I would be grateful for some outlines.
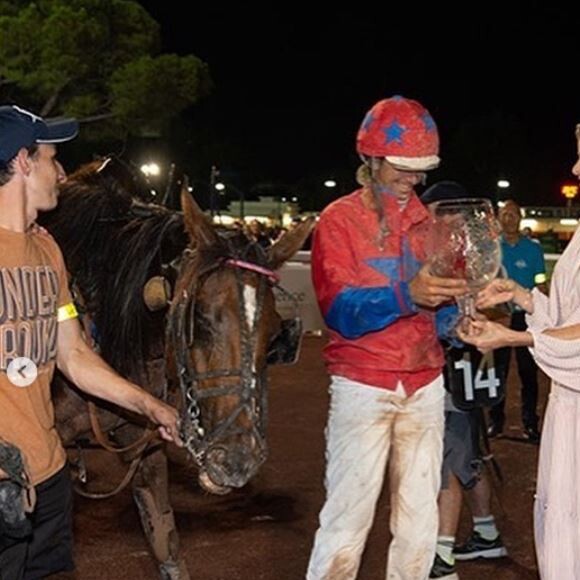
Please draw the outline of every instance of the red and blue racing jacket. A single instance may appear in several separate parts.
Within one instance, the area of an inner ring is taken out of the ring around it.
[[[385,213],[388,230],[380,250],[378,214],[364,203],[361,189],[332,203],[322,213],[314,235],[312,258],[312,277],[319,305],[330,333],[330,340],[323,353],[330,373],[370,385],[394,390],[400,380],[408,395],[431,382],[442,372],[444,360],[437,332],[435,311],[419,307],[412,302],[408,285],[426,259],[425,245],[430,225],[429,213],[414,194],[402,210],[393,195],[385,195]],[[456,321],[456,307],[439,308],[437,315],[441,334],[447,333]]]

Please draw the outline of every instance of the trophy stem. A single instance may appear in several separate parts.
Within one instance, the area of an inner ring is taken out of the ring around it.
[[[473,293],[470,293],[456,298],[461,319],[465,319],[474,318],[476,313],[475,298]]]

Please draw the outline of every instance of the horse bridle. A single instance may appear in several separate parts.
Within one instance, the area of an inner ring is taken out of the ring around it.
[[[176,298],[168,326],[168,343],[173,345],[172,349],[183,403],[181,414],[181,439],[199,467],[203,466],[207,451],[216,443],[228,436],[239,434],[254,436],[259,448],[261,459],[265,460],[267,453],[265,428],[267,424],[267,385],[266,366],[256,371],[254,367],[254,355],[258,331],[258,322],[262,314],[266,289],[268,284],[274,285],[294,301],[294,297],[278,285],[278,275],[268,268],[237,258],[223,258],[197,275],[196,282],[190,293],[186,288]],[[239,368],[223,369],[199,373],[192,367],[190,353],[195,338],[195,299],[199,289],[210,274],[224,267],[233,268],[235,272],[239,306],[241,362]],[[204,429],[201,420],[200,400],[225,395],[236,395],[239,402],[226,419],[209,432]],[[248,323],[245,305],[243,271],[251,271],[259,275],[256,305],[252,325]],[[237,383],[201,389],[200,385],[204,380],[237,377]],[[244,410],[248,415],[251,427],[247,429],[234,425],[235,421]],[[184,254],[185,260],[192,259],[194,252],[188,249]]]

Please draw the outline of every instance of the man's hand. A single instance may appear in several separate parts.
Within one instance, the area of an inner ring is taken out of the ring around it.
[[[161,438],[167,441],[175,443],[179,448],[184,446],[179,434],[179,416],[177,410],[152,396],[148,395],[145,406],[145,414],[149,420],[159,426],[158,428]]]
[[[0,468],[0,481],[3,480],[8,479],[8,475],[5,471]]]
[[[447,302],[468,292],[467,284],[465,280],[458,279],[437,277],[430,274],[428,265],[426,263],[419,271],[413,279],[409,283],[409,290],[414,303],[421,306],[436,307],[442,303]]]

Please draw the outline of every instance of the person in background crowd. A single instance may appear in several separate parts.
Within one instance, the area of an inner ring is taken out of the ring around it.
[[[522,228],[521,233],[522,236],[535,242],[536,243],[541,243],[534,236],[533,231],[529,226],[525,226],[527,227]]]
[[[253,219],[248,226],[248,237],[263,248],[267,248],[272,244],[268,236],[264,234],[264,227],[262,223],[257,219]]]

